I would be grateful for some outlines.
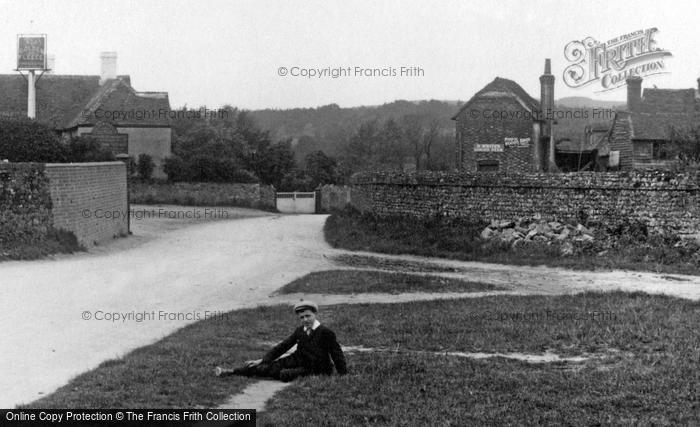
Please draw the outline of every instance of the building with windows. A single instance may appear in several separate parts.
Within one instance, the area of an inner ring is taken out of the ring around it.
[[[547,58],[544,73],[540,78],[541,88],[540,102],[536,100],[514,81],[498,77],[475,94],[468,102],[463,105],[454,117],[456,128],[456,165],[458,170],[468,172],[529,172],[544,171],[554,167],[554,145],[552,141],[552,122],[545,113],[554,109],[554,77],[551,73],[551,63]]]
[[[127,154],[135,159],[142,154],[149,154],[155,163],[154,177],[165,177],[162,167],[164,159],[171,154],[172,132],[169,118],[170,106],[167,92],[139,92],[132,87],[129,75],[117,75],[117,56],[115,52],[102,52],[101,57],[101,75],[57,75],[49,71],[40,77],[36,83],[36,120],[51,126],[63,138],[81,135],[90,135],[116,154]],[[27,80],[19,74],[0,74],[0,117],[27,117]],[[48,68],[53,69],[50,59]]]
[[[647,88],[642,92],[642,77],[634,76],[627,79],[627,108],[616,112],[612,125],[604,141],[602,151],[610,152],[610,166],[623,170],[636,169],[663,169],[672,166],[676,161],[673,145],[676,141],[678,135],[700,129],[700,78],[697,89],[669,89]]]

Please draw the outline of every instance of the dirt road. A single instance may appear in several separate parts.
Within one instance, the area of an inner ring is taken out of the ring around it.
[[[0,356],[0,407],[9,407],[36,399],[64,384],[75,375],[95,367],[102,361],[120,356],[130,350],[151,343],[181,327],[211,313],[255,305],[280,286],[311,271],[328,267],[329,261],[322,255],[326,247],[322,235],[323,216],[282,216],[253,211],[239,210],[243,214],[237,219],[203,223],[179,224],[167,221],[134,221],[132,229],[135,235],[89,254],[59,257],[53,260],[0,263],[0,280],[2,291],[0,302],[0,326],[3,335]],[[119,313],[119,319],[111,321],[111,313]],[[139,312],[144,321],[136,321]]]
[[[272,292],[286,283],[312,271],[336,268],[331,257],[345,252],[332,249],[323,241],[322,228],[326,215],[283,216],[243,209],[229,209],[232,214],[228,219],[207,222],[152,219],[132,222],[133,237],[119,240],[85,254],[56,257],[50,260],[0,263],[0,325],[3,335],[0,357],[0,407],[9,407],[34,400],[66,383],[75,375],[95,367],[104,360],[116,358],[133,349],[153,342],[187,324],[217,312],[275,302],[293,301],[298,296],[269,298]],[[647,273],[613,272],[577,272],[539,267],[518,267],[442,260],[437,262],[458,267],[464,272],[449,275],[504,285],[518,293],[563,293],[594,289],[623,289],[665,293],[700,300],[700,276],[672,276]],[[404,299],[387,296],[366,301],[395,301]],[[401,259],[426,260],[418,257],[391,257]]]

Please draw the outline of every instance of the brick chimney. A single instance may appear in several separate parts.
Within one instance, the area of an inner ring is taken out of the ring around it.
[[[627,109],[632,112],[639,111],[641,104],[641,86],[643,79],[639,76],[631,76],[626,79],[627,87]]]
[[[101,62],[101,66],[100,85],[104,84],[107,80],[111,79],[115,79],[117,75],[117,52],[102,52],[100,55]]]
[[[552,134],[552,126],[554,110],[554,87],[555,77],[551,73],[551,59],[547,58],[545,62],[544,74],[540,76],[541,92],[540,104],[542,111],[542,119],[544,120],[542,128],[541,137],[544,142],[544,157],[539,161],[544,161],[547,166],[546,169],[549,170],[555,161],[554,156],[554,147],[550,142]]]

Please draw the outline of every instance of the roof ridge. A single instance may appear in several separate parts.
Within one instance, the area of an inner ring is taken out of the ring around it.
[[[68,129],[77,126],[81,121],[83,119],[95,113],[95,112],[101,103],[109,93],[113,92],[118,84],[123,81],[120,79],[110,79],[100,86],[93,96],[77,114],[75,118],[69,122]]]
[[[493,80],[478,91],[466,102],[452,118],[454,120],[476,99],[485,93],[498,88],[498,84],[500,83],[518,99],[519,99],[522,106],[530,110],[535,110],[539,108],[539,102],[525,91],[518,83],[512,80],[498,76]]]

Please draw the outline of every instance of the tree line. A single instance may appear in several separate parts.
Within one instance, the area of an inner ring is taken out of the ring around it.
[[[164,169],[170,181],[255,182],[274,185],[280,191],[310,191],[323,184],[345,184],[353,173],[365,170],[391,170],[426,169],[447,170],[452,167],[453,139],[451,131],[446,131],[437,118],[428,114],[410,114],[384,120],[373,118],[360,123],[356,129],[338,133],[332,143],[310,135],[274,141],[268,130],[263,130],[249,112],[225,105],[216,115],[197,115],[197,110],[184,107],[176,111],[172,124],[174,133],[173,155],[165,160]]]

